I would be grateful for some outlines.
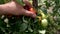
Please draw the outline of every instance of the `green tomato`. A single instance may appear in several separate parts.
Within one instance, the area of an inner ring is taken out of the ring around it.
[[[42,16],[43,19],[47,17],[46,16],[43,12],[42,14],[41,12]]]
[[[48,26],[48,22],[47,19],[43,19],[41,22],[41,25],[44,27]]]
[[[46,17],[46,16],[42,10],[40,10],[40,14],[42,15],[42,19],[45,19]]]

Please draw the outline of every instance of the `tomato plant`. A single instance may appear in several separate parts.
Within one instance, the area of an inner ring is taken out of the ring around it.
[[[37,15],[36,18],[31,18],[31,17],[24,16],[22,15],[22,16],[14,16],[9,14],[9,15],[2,15],[0,16],[0,34],[58,34],[59,33],[60,34],[60,0],[31,0],[31,1],[29,0],[33,4],[33,8],[28,6],[27,5],[23,6],[24,8],[25,9],[34,13]],[[9,0],[7,1],[7,0],[0,0],[0,4],[3,4],[12,0]],[[37,3],[37,1],[39,2]],[[22,3],[21,3],[22,4]],[[37,9],[37,10],[36,10]],[[37,14],[36,13],[37,13]]]

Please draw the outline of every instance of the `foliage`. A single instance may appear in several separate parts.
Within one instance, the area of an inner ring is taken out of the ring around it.
[[[37,0],[38,2],[38,6],[34,9],[37,9],[37,17],[35,19],[30,17],[24,16],[20,16],[20,18],[15,17],[17,16],[12,16],[11,18],[7,18],[9,17],[4,15],[0,16],[1,17],[0,20],[0,34],[57,34],[57,31],[59,34],[60,30],[60,0]],[[11,0],[6,1],[8,0],[0,0],[0,4],[3,4],[9,1]]]

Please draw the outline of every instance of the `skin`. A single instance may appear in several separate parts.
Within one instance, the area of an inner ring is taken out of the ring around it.
[[[10,14],[15,15],[24,15],[29,16],[35,18],[36,17],[36,13],[35,15],[34,13],[24,9],[21,5],[14,0],[11,1],[5,4],[1,4],[0,7],[0,15],[4,15],[2,14],[6,15]],[[22,1],[30,7],[32,7],[32,5],[27,1],[29,0],[24,0]]]

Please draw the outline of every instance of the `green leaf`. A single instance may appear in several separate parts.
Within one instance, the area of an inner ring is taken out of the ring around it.
[[[4,0],[0,0],[0,4],[3,4],[4,2]]]
[[[20,5],[24,6],[24,4],[23,0],[16,0],[16,3],[17,1]]]
[[[20,31],[25,31],[26,30],[28,25],[26,24],[28,23],[22,23],[20,27]]]

